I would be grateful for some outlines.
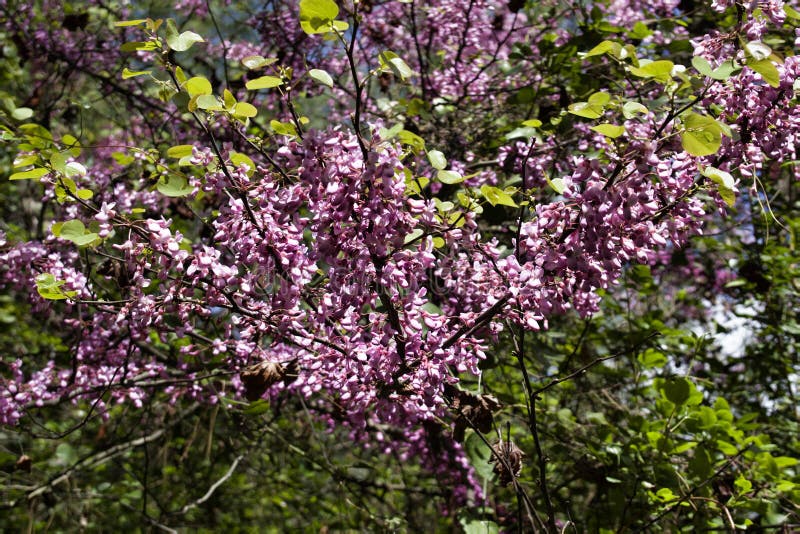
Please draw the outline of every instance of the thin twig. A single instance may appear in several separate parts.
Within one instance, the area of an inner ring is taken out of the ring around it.
[[[657,515],[644,525],[636,530],[638,532],[649,531],[649,527],[654,524],[680,506],[687,500],[691,498],[693,494],[715,479],[725,471],[739,459],[750,447],[749,445],[740,450],[720,467],[711,475],[703,481],[693,487],[685,494],[678,499],[670,506]]]
[[[234,460],[227,472],[209,488],[207,492],[202,497],[191,503],[186,504],[180,511],[176,512],[176,514],[185,514],[190,510],[205,502],[212,497],[213,493],[232,476],[238,465],[245,455],[239,455]]]
[[[563,377],[552,380],[544,386],[534,391],[533,394],[537,396],[542,393],[561,383],[577,377],[583,374],[589,369],[602,362],[620,357],[637,349],[652,339],[660,335],[660,332],[655,331],[649,334],[631,349],[627,349],[608,356],[598,358]]]

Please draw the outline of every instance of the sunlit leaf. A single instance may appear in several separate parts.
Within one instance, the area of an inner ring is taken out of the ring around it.
[[[275,76],[263,76],[258,78],[248,81],[245,85],[248,90],[255,90],[271,88],[277,87],[282,85],[284,81],[280,78]]]
[[[35,179],[40,178],[44,176],[50,172],[48,168],[36,168],[26,171],[18,172],[11,175],[9,179],[12,180]]]
[[[483,185],[480,189],[482,195],[488,202],[494,206],[499,205],[504,205],[512,207],[518,207],[511,196],[503,190],[493,186],[487,185]]]

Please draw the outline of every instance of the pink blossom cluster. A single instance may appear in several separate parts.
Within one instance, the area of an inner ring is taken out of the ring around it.
[[[554,122],[575,120],[563,141],[546,135],[479,147],[482,127],[457,107],[472,102],[486,110],[505,105],[505,93],[540,84],[545,74],[536,67],[545,33],[557,45],[566,43],[573,30],[565,20],[532,21],[512,2],[438,0],[434,2],[362,2],[342,5],[343,16],[360,14],[356,52],[300,31],[293,4],[272,2],[250,21],[264,40],[256,44],[226,41],[209,49],[236,59],[260,51],[299,73],[311,66],[324,67],[337,81],[329,100],[331,125],[287,135],[265,136],[262,144],[238,142],[250,133],[230,118],[181,115],[175,102],[156,110],[176,115],[172,143],[192,145],[187,196],[172,199],[160,194],[156,184],[175,163],[136,154],[134,162],[120,163],[119,149],[155,135],[161,123],[133,119],[127,132],[105,135],[105,144],[82,158],[89,172],[75,181],[95,192],[90,202],[67,202],[54,208],[53,222],[77,219],[95,228],[102,242],[80,251],[65,239],[0,243],[0,286],[31,303],[32,311],[60,316],[71,341],[69,366],[53,359],[35,367],[19,359],[5,363],[0,394],[0,422],[13,425],[29,410],[47,403],[87,400],[104,413],[102,397],[141,406],[153,381],[162,381],[165,394],[219,402],[224,395],[245,396],[247,387],[238,374],[261,361],[298,364],[297,380],[276,383],[262,394],[273,399],[289,390],[306,397],[330,425],[347,424],[354,439],[422,459],[431,470],[459,478],[456,492],[462,500],[481,494],[459,443],[442,439],[439,421],[450,417],[443,388],[480,373],[479,364],[510,322],[532,331],[548,329],[548,319],[573,309],[586,317],[597,311],[601,291],[614,287],[630,263],[657,264],[698,232],[714,211],[696,194],[705,166],[738,173],[737,178],[767,178],[785,161],[795,161],[800,116],[793,101],[800,62],[789,56],[776,66],[780,80],[775,88],[748,66],[726,81],[712,81],[694,105],[732,127],[717,155],[697,157],[683,149],[674,110],[653,108],[633,118],[603,109],[603,120],[617,121],[624,129],[615,143],[563,111]],[[435,127],[426,129],[447,154],[449,170],[473,175],[458,187],[437,182],[434,166],[395,138],[381,139],[380,128],[405,113],[378,105],[380,89],[365,89],[367,124],[356,121],[352,72],[365,79],[384,50],[401,52],[415,73],[396,96],[423,98]],[[479,186],[498,185],[515,174],[521,183],[514,199],[530,205],[507,210],[515,232],[492,231],[470,200],[488,209],[492,202]],[[612,2],[606,9],[615,25],[632,26],[646,15],[680,15],[676,2]],[[719,64],[728,59],[747,60],[727,33],[713,32],[695,39],[695,53]],[[758,2],[762,15],[749,18],[741,30],[754,41],[783,23],[779,2]],[[85,66],[80,41],[56,46],[40,20],[26,19],[39,42],[70,64]],[[73,295],[58,306],[38,296],[36,275],[50,273]],[[205,389],[196,378],[210,365],[232,376],[227,390]],[[263,108],[285,120],[294,116],[285,92],[264,96]],[[618,96],[652,102],[662,97],[663,86],[640,84]],[[515,43],[532,49],[522,69],[511,64]],[[57,205],[56,181],[45,176],[42,200]],[[555,106],[560,90],[543,86],[540,102]],[[207,3],[186,1],[175,6],[201,16]],[[233,163],[236,151],[246,151],[254,165]],[[421,176],[433,183],[414,192],[409,184]],[[463,124],[446,126],[448,105]],[[303,81],[292,90],[322,91]],[[672,37],[664,33],[641,47],[645,48]],[[724,11],[730,3],[715,1],[712,7]],[[521,117],[502,117],[503,128]],[[720,210],[725,202],[709,188]]]

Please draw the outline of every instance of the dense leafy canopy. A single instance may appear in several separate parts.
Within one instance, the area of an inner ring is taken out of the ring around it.
[[[0,171],[0,385],[1,522],[11,530],[50,528],[69,530],[223,528],[511,531],[559,532],[792,530],[800,524],[798,377],[800,263],[797,252],[800,62],[794,54],[800,34],[796,2],[715,0],[709,4],[688,0],[525,1],[453,0],[81,2],[0,0]]]

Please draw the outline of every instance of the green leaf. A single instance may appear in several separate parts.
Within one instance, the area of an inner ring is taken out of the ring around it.
[[[711,76],[713,79],[722,80],[726,80],[733,74],[740,71],[741,67],[732,60],[727,60],[719,65],[712,73]]]
[[[647,26],[647,25],[640,21],[637,21],[633,27],[632,30],[628,31],[628,35],[633,39],[644,39],[652,35],[653,33]]]
[[[142,25],[147,23],[147,19],[133,19],[135,20],[119,21],[115,22],[114,25],[116,27],[128,27]]]
[[[561,194],[566,190],[566,184],[562,178],[558,178],[552,179],[545,173],[545,178],[548,184],[556,193]]]
[[[662,502],[669,502],[677,499],[677,496],[673,493],[671,489],[667,488],[661,488],[655,494],[658,500]]]
[[[744,47],[747,57],[757,60],[762,60],[768,58],[772,54],[772,50],[769,46],[764,43],[760,41],[751,41],[746,43]]]
[[[708,61],[701,56],[695,56],[692,60],[692,65],[699,73],[716,80],[727,80],[739,68],[733,61],[729,60],[722,63],[717,69],[713,69]]]
[[[183,86],[192,97],[199,95],[210,95],[212,92],[212,86],[207,78],[199,76],[189,78]]]
[[[716,412],[711,407],[705,406],[700,406],[694,414],[694,416],[698,423],[699,428],[704,429],[709,429],[713,427],[717,420]]]
[[[222,104],[219,98],[213,95],[209,94],[204,94],[195,96],[192,100],[196,107],[208,111],[220,111],[224,109]]]
[[[53,169],[60,173],[64,174],[66,171],[66,156],[59,152],[54,152],[50,157],[49,162]]]
[[[593,105],[587,102],[578,102],[570,105],[568,108],[569,113],[585,118],[594,119],[601,117],[604,110],[603,106]]]
[[[613,56],[618,56],[620,51],[622,47],[619,43],[609,40],[605,40],[584,54],[583,57],[586,58],[605,54],[609,54]]]
[[[248,90],[255,90],[271,88],[277,87],[283,85],[283,81],[281,78],[274,76],[263,76],[258,78],[248,81],[245,85]]]
[[[175,70],[175,77],[179,84],[182,85],[187,81],[187,77],[185,73],[181,67],[176,65]]]
[[[405,181],[406,190],[406,194],[421,194],[422,189],[424,189],[431,181],[426,177],[413,178],[413,175],[408,177]]]
[[[630,67],[630,72],[635,76],[645,78],[653,78],[662,82],[668,82],[671,78],[671,73],[674,66],[674,63],[668,60],[657,60],[638,67]]]
[[[223,102],[226,110],[231,111],[236,104],[237,103],[236,99],[232,93],[227,89],[223,89]]]
[[[92,198],[94,194],[92,190],[86,189],[79,189],[76,191],[76,195],[79,199],[84,200],[88,200]]]
[[[312,69],[307,72],[311,78],[328,87],[332,88],[334,82],[332,77],[326,71],[319,69]]]
[[[121,76],[123,80],[143,75],[150,74],[150,70],[138,71],[132,71],[127,68],[124,68]]]
[[[713,154],[717,152],[721,145],[721,139],[722,129],[717,121],[710,117],[698,114],[693,112],[688,112],[683,118],[684,131],[681,134],[681,140],[683,148],[690,154],[696,156],[705,156]]]
[[[122,152],[112,152],[112,156],[116,163],[121,166],[125,166],[129,165],[137,160],[134,157],[129,155]]]
[[[204,42],[204,39],[197,33],[190,31],[185,31],[179,34],[176,26],[173,20],[169,19],[166,22],[166,41],[169,48],[177,52],[182,52],[188,50],[197,42]]]
[[[38,294],[42,297],[49,300],[62,300],[77,295],[77,291],[69,291],[65,292],[61,290],[61,286],[65,284],[65,280],[57,280],[54,275],[50,273],[44,273],[37,276],[35,280]]]
[[[792,467],[796,465],[800,462],[797,458],[786,456],[779,456],[773,458],[776,464],[779,469],[783,469],[788,467]]]
[[[625,133],[625,128],[622,126],[607,123],[603,123],[598,125],[591,128],[591,130],[595,131],[605,136],[613,139],[619,137]]]
[[[75,182],[71,179],[67,177],[63,177],[55,183],[55,190],[58,202],[64,202],[69,199],[69,194],[75,195],[77,192],[77,188]]]
[[[235,104],[232,114],[236,117],[241,117],[246,118],[255,117],[258,113],[257,108],[251,104],[244,102],[239,102]]]
[[[57,236],[70,241],[79,246],[88,245],[99,238],[98,234],[96,233],[87,232],[82,221],[75,219],[63,223],[60,227]]]
[[[480,189],[481,193],[488,202],[494,206],[499,205],[504,205],[512,207],[517,207],[517,205],[509,194],[502,190],[496,187],[488,185],[483,185]]]
[[[301,0],[299,6],[301,27],[305,33],[310,35],[324,33],[329,33],[335,29],[341,32],[345,31],[349,26],[346,22],[334,20],[339,12],[339,8],[333,0]]]
[[[678,406],[683,405],[689,398],[691,391],[691,384],[687,379],[680,377],[669,377],[662,386],[662,392],[666,399]]]
[[[604,106],[609,103],[611,97],[609,93],[602,91],[596,92],[591,95],[588,100],[588,104],[595,106]]]
[[[68,150],[68,151],[72,156],[77,157],[81,154],[80,144],[77,138],[69,134],[64,134],[61,139],[61,144],[65,146]]]
[[[434,169],[440,170],[444,170],[447,165],[447,161],[444,155],[441,151],[435,150],[430,150],[427,154],[429,161]]]
[[[439,170],[437,173],[437,179],[442,183],[451,185],[463,182],[465,178],[459,173],[455,171],[451,170]]]
[[[155,42],[149,41],[137,41],[135,42],[126,42],[120,46],[120,50],[124,52],[147,51],[151,51],[155,50],[159,47]]]
[[[168,149],[166,153],[168,157],[173,158],[179,159],[183,157],[192,155],[193,149],[193,145],[179,145],[173,146]]]
[[[542,122],[538,119],[530,119],[522,122],[523,127],[537,128],[541,126]]]
[[[694,56],[691,62],[693,66],[699,73],[709,77],[711,77],[713,73],[713,70],[710,64],[704,57],[700,56]]]
[[[11,175],[9,179],[12,180],[33,179],[37,179],[42,177],[50,172],[49,169],[39,167],[31,170],[15,173]]]
[[[14,159],[13,164],[14,168],[26,167],[34,164],[39,160],[39,156],[35,154],[33,155],[19,155]]]
[[[486,520],[470,519],[472,520],[462,519],[461,524],[464,534],[497,534],[499,531],[499,526],[492,521]]]
[[[646,115],[649,111],[647,107],[638,102],[630,101],[624,104],[622,109],[623,115],[626,119],[631,119],[637,114],[642,114]]]
[[[87,169],[81,163],[73,162],[66,163],[63,173],[67,176],[85,176],[87,173]]]
[[[247,56],[241,60],[242,65],[249,70],[254,70],[262,68],[273,64],[277,62],[277,58],[265,58],[259,55],[252,56]]]
[[[568,111],[573,114],[586,118],[594,119],[602,116],[605,106],[610,100],[610,96],[608,93],[601,91],[593,94],[589,97],[588,102],[578,102],[570,105]]]
[[[188,183],[187,179],[183,175],[177,174],[173,174],[160,178],[156,186],[157,190],[162,194],[169,197],[182,197],[191,193],[193,189]]]
[[[699,479],[706,479],[711,473],[711,459],[709,454],[705,447],[701,445],[694,450],[694,454],[688,464],[689,470],[693,475]]]
[[[16,120],[21,121],[26,120],[33,116],[33,109],[26,107],[20,107],[15,109],[11,112],[11,116]]]
[[[710,166],[704,168],[702,172],[703,175],[710,178],[716,183],[726,188],[731,189],[735,186],[735,181],[732,175],[729,173]]]
[[[731,444],[725,441],[721,440],[717,440],[716,444],[719,451],[728,456],[733,456],[739,453],[737,448]]]
[[[743,494],[751,491],[752,487],[752,482],[744,478],[743,474],[740,473],[736,480],[735,479],[734,484],[739,494]]]
[[[425,141],[421,137],[414,133],[404,129],[397,132],[397,137],[400,142],[411,147],[418,152],[425,148]]]
[[[271,120],[270,125],[273,130],[276,133],[280,135],[297,136],[297,131],[294,125],[290,122],[282,122],[275,120]]]
[[[644,368],[648,368],[663,367],[667,362],[667,357],[661,352],[650,348],[638,355],[637,359]]]
[[[248,416],[255,416],[260,415],[267,412],[270,408],[270,404],[268,400],[264,399],[258,399],[258,400],[251,402],[243,411],[244,414]]]
[[[244,164],[248,166],[249,170],[246,172],[249,177],[255,171],[256,167],[254,163],[251,158],[246,155],[242,153],[236,152],[232,152],[230,155],[230,161],[234,166],[238,167]]]
[[[408,244],[414,241],[420,237],[424,234],[423,230],[419,228],[414,229],[414,230],[407,234],[404,240],[404,244]]]
[[[505,136],[506,140],[511,140],[520,138],[529,139],[537,134],[537,130],[532,127],[522,127],[514,129]]]
[[[379,61],[382,68],[391,70],[392,72],[402,80],[406,80],[412,76],[413,72],[406,62],[395,53],[391,51],[385,51],[379,54]]]
[[[492,456],[491,451],[484,441],[474,431],[470,431],[465,439],[464,448],[471,465],[480,476],[485,479],[490,479],[493,475],[493,464],[489,461]]]
[[[747,62],[747,66],[759,74],[760,74],[766,83],[775,88],[779,87],[780,83],[780,76],[779,72],[770,59],[766,58],[765,59],[755,60],[750,60]]]

